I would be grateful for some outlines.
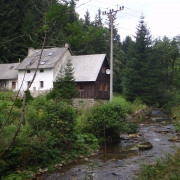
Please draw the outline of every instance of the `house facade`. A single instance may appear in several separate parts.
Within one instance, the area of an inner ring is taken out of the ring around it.
[[[3,90],[14,90],[14,91],[18,90],[18,70],[17,72],[16,67],[20,64],[18,63],[13,63],[9,64],[0,64],[0,89]]]
[[[32,82],[32,83],[29,89],[32,95],[36,96],[43,93],[48,91],[53,88],[53,82],[58,73],[62,63],[65,61],[66,57],[71,55],[71,54],[68,48],[64,47],[65,48],[57,48],[43,49],[42,56],[41,53],[41,49],[35,50],[31,48],[32,49],[29,49],[28,55],[16,69],[18,70],[18,88],[24,91],[28,88],[29,84]],[[35,73],[36,71],[36,74],[35,78],[33,82],[32,81]]]
[[[10,89],[19,90],[19,88],[22,96],[24,91],[26,91],[31,83],[30,89],[31,95],[35,97],[41,94],[45,94],[53,88],[53,85],[57,78],[61,75],[60,73],[65,67],[69,58],[71,60],[75,81],[77,84],[77,88],[79,92],[79,98],[85,100],[85,99],[92,100],[98,99],[105,100],[109,100],[110,96],[110,75],[106,73],[106,70],[110,68],[105,54],[98,54],[88,55],[72,56],[71,52],[68,46],[61,48],[56,48],[42,49],[44,50],[38,49],[29,48],[27,57],[20,63],[14,63],[14,65],[6,65],[7,69],[3,71],[8,72],[12,71],[10,76],[7,77],[0,75],[0,83]],[[6,78],[6,82],[4,81]]]
[[[86,98],[93,99],[101,99],[108,100],[110,97],[110,75],[106,73],[106,70],[109,69],[109,65],[105,54],[95,54],[91,55],[84,55],[68,57],[70,58],[72,63],[72,67],[74,68],[74,72],[75,82],[77,83],[77,87],[79,92],[79,97],[81,98],[88,99]]]

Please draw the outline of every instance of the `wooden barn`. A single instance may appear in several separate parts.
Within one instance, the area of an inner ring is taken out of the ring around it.
[[[106,70],[109,69],[109,65],[105,54],[97,54],[93,55],[86,55],[72,56],[68,58],[71,59],[72,66],[74,69],[74,75],[77,86],[79,93],[79,97],[83,99],[96,99],[109,100],[110,96],[110,75],[106,73]]]

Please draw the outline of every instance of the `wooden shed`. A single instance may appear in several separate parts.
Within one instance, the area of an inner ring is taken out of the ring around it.
[[[74,69],[74,75],[77,86],[79,92],[79,96],[80,98],[91,99],[96,99],[109,100],[110,96],[110,75],[106,73],[106,70],[109,69],[109,65],[105,54],[97,54],[93,55],[86,55],[72,56],[68,58],[71,59],[72,66]]]

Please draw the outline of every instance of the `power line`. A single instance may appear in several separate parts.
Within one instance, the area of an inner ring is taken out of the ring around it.
[[[84,3],[80,6],[76,7],[78,8],[84,5],[98,8],[100,8],[100,7],[93,5],[88,5],[90,4],[87,5],[87,3],[92,2],[96,2],[100,3],[104,5],[105,4],[113,6],[116,6],[117,8],[117,4],[108,3],[100,1],[95,0],[91,0],[89,1]],[[137,13],[146,15],[152,17],[154,17],[145,13],[143,13],[141,12],[128,7],[124,6],[124,9],[129,9],[127,10],[133,11]],[[103,9],[106,9],[104,6]],[[95,11],[94,9],[93,11]],[[132,16],[131,14],[130,16]],[[101,7],[102,9],[102,6]]]
[[[131,8],[125,6],[124,9],[125,9],[136,12],[136,13],[143,14],[146,16],[146,15],[154,18],[154,17],[144,13],[138,11]],[[90,11],[94,11],[98,12],[98,8],[99,9],[109,9],[104,7],[102,8],[103,7],[99,8],[98,6],[93,6],[86,3],[85,7],[86,5],[87,6],[96,7],[97,9],[97,10],[93,9],[89,9]],[[117,5],[110,3],[108,3],[96,0],[91,0],[91,2],[96,2],[100,3],[104,5],[105,4],[116,6],[117,6]],[[138,18],[137,21],[138,24],[138,19],[139,21],[140,17],[135,16],[128,13],[121,12],[125,15],[126,15],[136,18]],[[121,15],[122,16],[117,15],[117,17],[118,17],[131,20],[132,21],[136,21],[136,19],[126,17]],[[136,32],[134,30],[123,27],[118,27],[125,30]],[[159,37],[163,37],[165,36],[159,35],[151,34],[152,36]],[[171,38],[173,37],[168,37]],[[87,8],[83,8],[85,9]]]

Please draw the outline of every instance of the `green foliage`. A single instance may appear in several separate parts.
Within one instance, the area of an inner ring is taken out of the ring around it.
[[[49,131],[54,134],[55,137],[61,138],[61,142],[66,141],[66,137],[69,141],[71,139],[70,138],[73,134],[74,130],[75,118],[75,112],[71,105],[66,104],[68,103],[61,102],[57,103],[53,101],[46,101],[46,97],[40,96],[39,97],[35,99],[32,103],[33,104],[28,105],[27,108],[26,118],[34,131],[37,132],[42,131],[40,130],[45,130]]]
[[[22,100],[18,98],[17,98],[14,103],[15,106],[19,108],[23,107],[22,106]]]
[[[73,70],[71,61],[72,60],[68,59],[66,65],[63,70],[63,72],[60,72],[60,76],[56,81],[52,90],[47,97],[48,98],[50,97],[56,100],[57,101],[64,100],[71,102],[72,98],[73,98],[78,96],[78,92],[75,81],[73,74]]]
[[[6,120],[8,124],[11,124],[12,122],[16,122],[18,119],[21,112],[21,110],[16,105],[16,101],[15,103],[15,107],[13,108],[11,112],[11,116],[10,117],[9,116],[10,110],[11,109],[15,99],[15,93],[9,92],[0,92],[0,126],[6,122]],[[8,121],[8,116],[9,118],[9,119]]]
[[[136,179],[139,180],[163,180],[161,179],[168,180],[176,180],[180,179],[180,171],[179,167],[180,157],[180,149],[177,149],[174,155],[170,156],[167,156],[166,159],[162,160],[158,160],[152,164],[142,164],[140,173]]]
[[[143,104],[141,100],[137,99],[136,99],[132,102],[131,103],[125,99],[125,97],[123,95],[115,93],[113,97],[113,102],[121,105],[124,110],[126,114],[130,114],[140,109],[142,109],[148,107],[144,104]]]
[[[0,160],[0,177],[8,175],[9,178],[21,178],[22,174],[16,174],[16,172],[28,169],[35,171],[40,167],[43,168],[47,168],[50,170],[54,170],[54,164],[63,161],[67,161],[76,158],[81,155],[87,155],[91,153],[98,148],[98,142],[95,136],[91,134],[81,134],[74,128],[75,126],[76,111],[68,104],[64,102],[59,102],[51,100],[47,100],[45,96],[40,96],[28,102],[26,107],[25,114],[26,124],[22,126],[19,134],[14,144],[7,153],[6,152]],[[8,146],[12,139],[14,135],[18,121],[14,121],[20,117],[20,109],[14,106],[11,119],[5,127],[3,131],[0,135],[0,152],[3,153],[4,149]],[[1,112],[1,117],[5,119],[8,112],[3,111],[8,108],[8,101],[4,101],[4,102],[0,104],[3,108],[0,108]]]
[[[33,96],[32,98],[31,94],[29,90],[25,92],[26,94],[26,103],[27,103],[33,99]]]
[[[175,120],[174,127],[175,125],[175,130],[178,132],[180,132],[180,121],[178,119],[176,122]]]
[[[124,89],[123,90],[127,100],[131,101],[131,102],[135,100],[137,98],[142,98],[146,96],[147,97],[150,93],[149,89],[147,89],[146,82],[147,84],[149,80],[148,75],[148,68],[147,68],[151,51],[151,46],[152,42],[150,33],[145,24],[143,15],[141,16],[139,24],[137,27],[137,30],[135,38],[136,40],[135,44],[133,48],[134,50],[132,51],[134,56],[135,57],[131,56],[127,63],[125,68],[123,72],[123,85]]]
[[[31,179],[33,176],[32,172],[22,171],[24,172],[20,172],[17,174],[11,174],[5,177],[3,180],[24,180]]]
[[[131,126],[126,122],[125,117],[125,113],[124,109],[119,105],[121,104],[112,103],[108,103],[103,105],[94,107],[90,111],[88,108],[88,113],[86,114],[84,119],[81,119],[81,123],[82,123],[81,127],[83,132],[91,133],[91,134],[95,135],[98,139],[99,143],[101,143],[105,140],[112,142],[117,141],[119,138],[120,132],[123,132],[130,131]],[[134,127],[133,127],[134,129],[136,128]]]
[[[82,154],[86,155],[91,154],[93,151],[98,149],[98,140],[94,135],[90,134],[77,134],[76,137],[77,138],[75,144],[73,146],[75,150],[79,150],[78,151],[77,153],[80,155],[84,155]]]

